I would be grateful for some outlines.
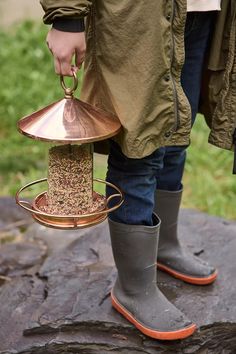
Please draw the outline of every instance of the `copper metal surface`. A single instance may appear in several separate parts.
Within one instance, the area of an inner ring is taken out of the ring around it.
[[[33,214],[34,219],[40,223],[46,226],[63,229],[68,229],[81,228],[94,225],[99,223],[106,219],[107,214],[96,214],[96,212],[100,211],[105,210],[106,206],[98,208],[95,212],[95,215],[84,216],[80,215],[79,219],[78,217],[70,218],[72,217],[59,217],[54,215],[46,216],[37,214]],[[37,196],[33,202],[32,207],[35,211],[40,211],[41,208],[47,205],[46,191]],[[101,196],[97,193],[93,191],[93,196],[94,202],[102,197],[105,199],[105,197]]]
[[[86,143],[98,141],[106,139],[115,135],[120,131],[121,125],[117,117],[78,99],[73,97],[73,93],[76,87],[76,81],[73,88],[66,88],[63,78],[60,79],[65,93],[65,98],[46,107],[34,113],[19,120],[18,125],[18,130],[23,134],[33,139],[59,143]]]
[[[21,119],[18,123],[18,130],[23,134],[33,139],[64,144],[76,143],[81,144],[94,142],[106,139],[115,135],[120,131],[121,125],[117,117],[80,100],[72,96],[77,87],[78,81],[75,73],[73,73],[74,77],[74,84],[72,88],[66,87],[63,76],[60,78],[62,87],[64,90],[65,95],[63,99],[48,106],[32,114]],[[16,202],[23,208],[31,213],[34,219],[45,226],[63,229],[75,229],[89,226],[97,224],[106,219],[108,213],[116,209],[122,204],[124,199],[121,191],[114,185],[99,179],[94,179],[94,181],[108,185],[117,192],[106,198],[93,191],[93,212],[85,214],[73,215],[58,215],[50,214],[44,210],[47,205],[47,192],[40,193],[31,203],[24,200],[20,200],[20,194],[25,190],[36,184],[48,181],[44,178],[30,183],[21,188],[16,194]],[[105,206],[100,208],[96,206],[99,198],[104,198],[105,202]],[[114,198],[119,198],[113,207],[109,207],[109,202]]]
[[[60,78],[60,82],[65,94],[65,98],[72,98],[74,91],[77,89],[78,85],[78,79],[76,74],[72,69],[74,82],[73,85],[73,87],[71,88],[67,87],[65,83],[64,78],[61,74]]]
[[[47,181],[45,177],[44,179],[37,180],[30,183],[21,188],[16,194],[16,203],[26,210],[30,212],[36,221],[45,226],[60,229],[77,229],[94,225],[100,223],[106,219],[108,213],[115,210],[120,207],[124,200],[123,193],[114,185],[108,182],[104,181],[100,179],[94,179],[94,181],[104,184],[108,185],[112,188],[117,192],[107,198],[106,206],[103,210],[99,209],[94,212],[85,214],[77,215],[54,215],[44,212],[40,211],[40,206],[45,205],[46,200],[45,196],[47,192],[44,192],[40,194],[34,199],[32,203],[28,202],[29,201],[20,200],[20,196],[23,191],[26,190],[32,186]],[[112,207],[108,207],[109,202],[114,198],[118,198],[117,203]],[[94,191],[94,198],[98,198],[99,194]]]

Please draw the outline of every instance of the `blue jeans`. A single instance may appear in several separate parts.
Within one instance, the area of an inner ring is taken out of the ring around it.
[[[154,204],[155,189],[159,189],[171,191],[177,191],[182,189],[182,180],[186,156],[186,152],[187,146],[177,146],[163,147],[159,148],[150,155],[140,159],[132,159],[125,156],[121,151],[120,147],[113,141],[111,141],[110,152],[108,160],[108,164],[107,181],[116,184],[123,191],[125,198],[123,205],[118,209],[110,214],[110,218],[114,221],[127,224],[144,225],[152,225],[152,216]],[[181,79],[182,86],[191,106],[192,116],[192,126],[198,110],[202,72],[203,64],[214,16],[214,12],[192,12],[187,15],[185,30],[185,63],[183,67]],[[109,187],[107,189],[107,197],[113,192]]]

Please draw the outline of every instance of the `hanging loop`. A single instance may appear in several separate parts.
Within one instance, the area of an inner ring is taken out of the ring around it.
[[[77,89],[78,85],[78,79],[75,71],[72,68],[73,78],[73,87],[71,88],[66,86],[64,79],[64,77],[62,74],[60,77],[60,82],[65,94],[65,98],[72,98],[73,96],[74,91]]]

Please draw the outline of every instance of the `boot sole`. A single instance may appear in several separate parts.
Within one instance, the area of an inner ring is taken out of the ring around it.
[[[168,332],[159,331],[151,329],[147,327],[142,324],[131,315],[130,312],[125,309],[119,302],[111,292],[111,296],[112,306],[130,322],[141,332],[147,336],[155,339],[164,340],[173,340],[182,339],[186,338],[190,336],[196,331],[197,327],[195,324],[193,324],[182,329],[174,331]]]
[[[196,285],[207,285],[213,283],[216,279],[218,274],[216,270],[212,275],[205,277],[197,277],[189,276],[185,274],[179,272],[169,267],[158,262],[157,263],[157,268],[169,274],[174,277],[184,281],[184,282]]]

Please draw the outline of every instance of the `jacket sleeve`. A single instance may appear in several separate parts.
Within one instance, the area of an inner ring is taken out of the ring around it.
[[[94,0],[40,0],[40,2],[42,6],[45,13],[43,20],[45,24],[51,24],[56,21],[54,20],[65,18],[73,18],[73,19],[86,17],[85,16],[88,14],[93,1]]]
[[[65,32],[84,32],[85,30],[84,18],[76,18],[78,19],[70,18],[58,18],[60,19],[55,19],[53,22],[53,28]]]

